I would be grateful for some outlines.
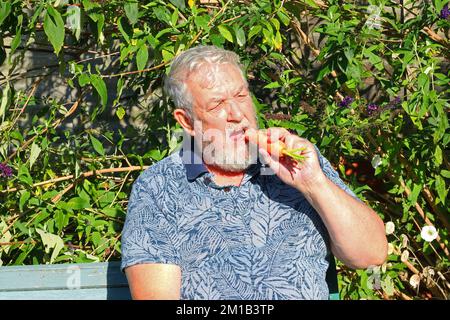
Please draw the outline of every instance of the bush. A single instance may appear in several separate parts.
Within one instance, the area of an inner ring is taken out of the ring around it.
[[[444,0],[405,2],[402,7],[392,1],[359,2],[307,0],[297,1],[150,1],[145,4],[133,1],[47,0],[34,3],[14,0],[0,2],[0,62],[1,66],[0,139],[0,265],[103,261],[120,259],[120,240],[131,184],[143,169],[172,152],[179,143],[176,133],[182,131],[169,114],[171,109],[161,91],[162,80],[174,55],[196,44],[212,44],[230,49],[239,54],[247,71],[261,126],[283,126],[316,143],[358,195],[386,221],[390,248],[388,262],[381,267],[354,271],[339,265],[341,297],[350,299],[409,298],[449,298],[449,216],[447,207],[448,179],[450,175],[448,156],[449,47],[448,32],[450,11]],[[38,58],[46,63],[34,66]]]

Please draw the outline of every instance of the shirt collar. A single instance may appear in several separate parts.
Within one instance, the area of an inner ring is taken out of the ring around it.
[[[191,150],[183,148],[180,151],[180,156],[186,171],[187,180],[191,182],[193,181],[203,174],[209,172],[204,164],[201,156],[194,152],[193,147]]]

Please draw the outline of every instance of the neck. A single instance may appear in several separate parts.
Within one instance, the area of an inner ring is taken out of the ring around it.
[[[225,185],[232,185],[239,186],[244,176],[244,171],[238,172],[234,172],[226,171],[216,166],[207,165],[205,164],[206,167],[209,172],[213,174],[213,179],[216,184],[220,186]]]

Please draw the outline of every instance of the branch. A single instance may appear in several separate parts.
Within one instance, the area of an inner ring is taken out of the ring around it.
[[[141,70],[137,70],[133,71],[125,72],[117,74],[107,75],[101,75],[102,78],[110,78],[117,77],[134,74],[142,73],[159,69],[159,68],[163,67],[169,63],[169,60],[168,62],[164,62],[158,65],[145,69]]]
[[[42,135],[48,131],[48,127],[47,127],[41,132],[36,134],[32,137],[29,139],[17,149],[9,156],[8,155],[7,161],[9,161],[19,152],[23,150],[37,138],[37,137]],[[82,99],[83,95],[81,95],[78,99],[72,106],[69,110],[64,117],[57,120],[50,126],[54,128],[55,128],[63,121],[71,115],[77,108]]]
[[[320,55],[320,50],[316,48],[312,40],[306,34],[301,28],[301,27],[300,23],[296,17],[292,17],[292,24],[294,28],[300,36],[300,37],[305,44],[312,50],[312,52],[315,56],[316,57]],[[345,97],[338,91],[334,92],[338,98],[342,101]],[[337,78],[337,74],[335,70],[332,70],[330,73],[333,78],[335,79]]]
[[[150,166],[132,166],[130,167],[110,168],[106,169],[94,170],[82,173],[77,179],[89,177],[94,175],[106,173],[121,172],[125,172],[136,171],[146,169]],[[52,179],[33,184],[32,188],[33,187],[43,186],[44,185],[57,183],[58,182],[70,180],[76,177],[73,175],[64,176]],[[12,189],[1,190],[0,193],[6,193],[13,192],[18,190],[18,188],[10,188]]]
[[[416,209],[420,215],[427,225],[431,226],[435,226],[433,224],[428,218],[421,207],[417,201],[416,200],[415,207]],[[438,235],[436,239],[436,240],[446,255],[450,257],[450,254],[448,249],[445,244],[441,240],[440,236]],[[401,177],[399,181],[402,187],[405,191],[404,191],[408,197],[410,196],[411,192],[409,188],[407,187],[402,178]]]

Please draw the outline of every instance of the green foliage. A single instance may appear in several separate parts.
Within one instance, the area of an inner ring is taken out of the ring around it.
[[[144,168],[165,157],[177,147],[179,128],[170,115],[171,108],[161,94],[162,79],[169,69],[171,59],[180,52],[198,44],[212,44],[233,50],[240,55],[248,75],[260,126],[283,126],[316,143],[360,197],[386,221],[395,223],[395,231],[389,234],[390,249],[388,262],[377,268],[353,271],[341,265],[339,276],[342,297],[350,299],[413,298],[449,298],[449,248],[448,181],[450,169],[448,158],[449,45],[448,36],[449,20],[439,18],[445,0],[405,2],[403,9],[392,1],[372,1],[363,5],[348,1],[233,1],[204,5],[197,1],[103,1],[83,0],[26,2],[28,1],[0,1],[0,157],[2,163],[12,168],[12,177],[0,172],[0,265],[102,261],[120,258],[120,238],[132,182]],[[72,98],[62,98],[52,91],[47,97],[38,90],[41,83],[55,78],[73,93]],[[41,51],[51,54],[55,62],[33,71],[24,57]],[[419,235],[424,224],[435,225],[440,238],[428,243]],[[411,275],[420,274],[420,286],[412,286]],[[115,126],[104,125],[105,119],[122,124]]]

